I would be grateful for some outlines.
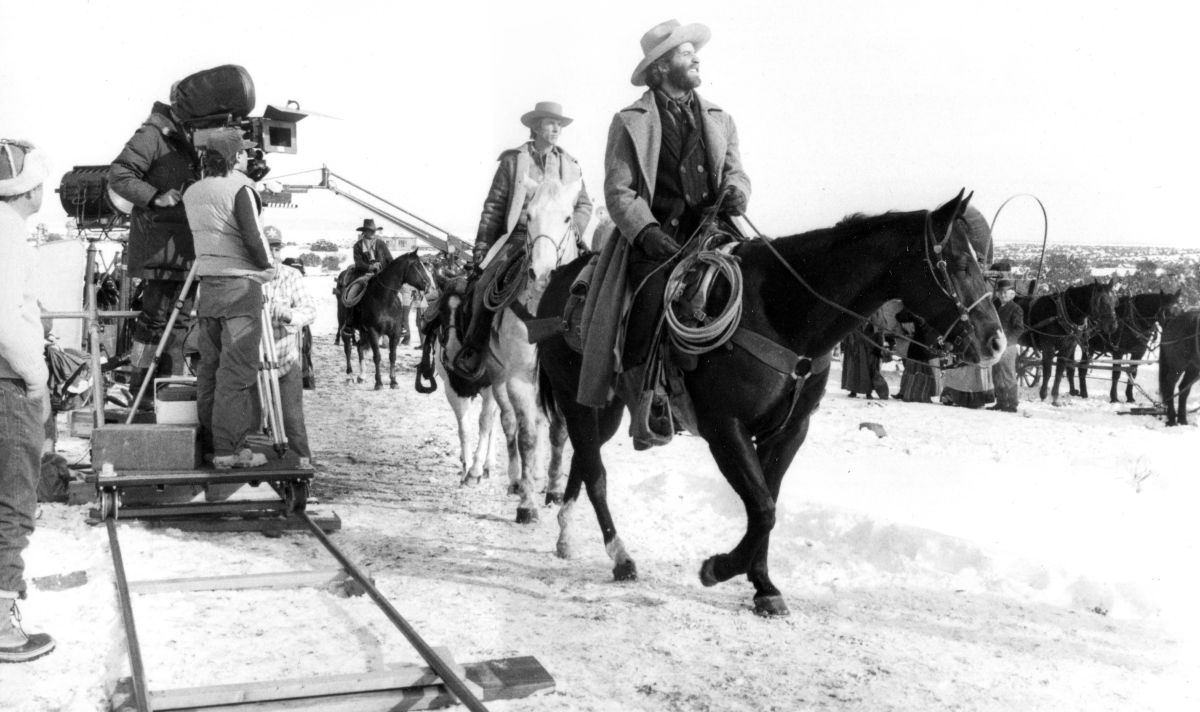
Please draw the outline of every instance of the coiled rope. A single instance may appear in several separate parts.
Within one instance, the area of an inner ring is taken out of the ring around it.
[[[664,315],[671,344],[681,352],[690,355],[699,355],[720,347],[730,339],[740,324],[743,302],[743,288],[742,275],[737,258],[726,251],[713,249],[703,246],[700,251],[687,256],[676,265],[668,279],[666,290],[666,306]],[[715,272],[706,272],[702,284],[698,286],[699,293],[706,301],[711,282],[715,277],[722,277],[729,283],[730,295],[719,314],[711,318],[701,310],[687,316],[698,325],[693,326],[678,315],[672,306],[676,299],[682,296],[686,287],[683,279],[695,269],[707,270],[711,267]]]

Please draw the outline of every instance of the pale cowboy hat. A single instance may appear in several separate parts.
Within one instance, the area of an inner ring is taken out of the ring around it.
[[[49,171],[49,167],[44,154],[27,141],[4,139],[0,139],[0,196],[8,197],[23,195],[44,183]]]
[[[368,218],[363,220],[363,225],[356,230],[359,232],[368,232],[373,234],[380,229],[376,227],[375,222],[372,218]]]
[[[644,56],[632,74],[631,81],[634,86],[646,86],[645,72],[652,63],[673,49],[684,43],[691,42],[697,51],[709,41],[712,32],[707,26],[697,23],[682,25],[676,20],[672,19],[657,25],[644,34],[640,41]]]
[[[544,118],[550,118],[558,120],[564,128],[574,120],[563,115],[561,103],[546,101],[544,102],[537,102],[534,109],[522,115],[520,120],[523,125],[529,128],[535,128],[540,120]]]

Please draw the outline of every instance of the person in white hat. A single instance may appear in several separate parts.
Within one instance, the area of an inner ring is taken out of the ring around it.
[[[235,128],[224,128],[210,133],[204,163],[205,177],[188,188],[182,199],[194,239],[198,280],[197,313],[200,362],[197,372],[197,412],[200,423],[202,447],[212,454],[212,464],[219,469],[260,466],[267,462],[264,456],[249,449],[247,438],[259,428],[254,388],[257,382],[264,302],[263,285],[274,278],[274,263],[258,217],[262,207],[252,181],[243,173],[247,160],[246,149],[254,146]]]
[[[659,269],[699,227],[704,213],[723,195],[721,213],[734,216],[745,211],[751,184],[741,164],[737,132],[732,116],[694,91],[701,84],[699,52],[709,40],[711,32],[706,26],[669,20],[653,27],[641,37],[642,56],[631,77],[632,85],[649,87],[637,101],[618,112],[611,121],[606,152],[605,203],[621,239],[611,239],[613,255],[607,263],[602,255],[600,266],[627,270],[627,284],[639,285],[626,328],[622,363],[614,364],[610,355],[617,337],[622,291],[612,287],[590,302],[583,319],[589,324],[584,356],[584,371],[577,397],[580,403],[597,407],[607,402],[612,372],[627,372],[626,381],[641,382],[638,370],[647,360],[669,270]],[[592,283],[606,279],[599,267]]]
[[[0,139],[0,662],[26,662],[53,651],[56,641],[44,633],[26,634],[21,627],[16,601],[27,596],[22,554],[33,531],[36,508],[36,486],[40,468],[45,422],[49,416],[48,371],[44,356],[44,334],[34,288],[37,277],[34,252],[27,242],[29,235],[25,220],[40,209],[48,170],[43,154],[27,142]]]
[[[491,313],[482,307],[485,290],[506,265],[506,248],[518,245],[526,239],[527,206],[533,195],[523,178],[538,184],[546,177],[553,177],[565,184],[582,179],[582,170],[577,160],[558,145],[561,131],[573,121],[557,102],[543,101],[521,116],[520,122],[531,131],[529,140],[517,147],[503,152],[499,157],[499,164],[483,206],[474,246],[475,264],[484,270],[474,285],[470,297],[470,319],[465,331],[463,347],[455,358],[454,368],[467,378],[478,377],[483,369],[483,355],[491,325]],[[577,242],[581,239],[592,215],[592,203],[583,184],[576,201],[571,223]],[[580,242],[581,252],[587,248]]]

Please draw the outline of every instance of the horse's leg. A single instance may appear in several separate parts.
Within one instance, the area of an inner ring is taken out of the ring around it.
[[[730,552],[709,557],[701,566],[700,581],[707,587],[748,572],[755,555],[767,538],[775,522],[775,503],[765,478],[749,432],[742,423],[729,417],[701,424],[701,435],[709,444],[709,449],[723,475],[744,503],[747,516],[747,528],[742,538]]]
[[[1110,403],[1118,403],[1118,393],[1121,375],[1126,372],[1126,367],[1117,363],[1118,361],[1123,360],[1123,356],[1124,352],[1113,350],[1112,357],[1113,362],[1112,367],[1110,383]],[[1129,389],[1132,390],[1132,382],[1130,382]]]
[[[1168,366],[1164,359],[1160,358],[1159,375],[1159,386],[1160,396],[1166,412],[1166,423],[1167,427],[1176,425],[1176,416],[1174,400],[1175,394],[1175,384],[1179,377],[1180,373],[1178,369]]]
[[[493,391],[500,413],[501,426],[505,436],[508,458],[507,469],[509,478],[508,495],[520,495],[521,459],[520,450],[518,442],[519,429],[516,412],[510,399],[504,382],[493,383]]]
[[[548,481],[546,489],[545,505],[562,504],[565,479],[565,474],[563,470],[563,450],[568,437],[565,419],[556,407],[549,415],[550,461],[548,471]]]
[[[1054,354],[1055,365],[1054,374],[1054,381],[1051,393],[1052,399],[1052,404],[1056,406],[1060,405],[1059,401],[1060,387],[1064,372],[1067,367],[1067,359],[1063,352],[1059,351]]]
[[[1138,363],[1132,363],[1125,366],[1126,378],[1126,387],[1125,391],[1126,401],[1130,403],[1134,402],[1134,388],[1138,370]],[[1140,361],[1145,355],[1146,348],[1143,346],[1134,348],[1128,354],[1129,361]],[[1113,396],[1113,402],[1116,402],[1116,384],[1114,381]]]
[[[458,431],[460,450],[460,484],[465,485],[474,484],[471,480],[469,469],[471,463],[469,456],[472,450],[472,433],[468,424],[472,421],[472,411],[476,398],[462,398],[448,384],[444,390],[447,401],[454,413]]]
[[[1041,352],[1042,360],[1041,368],[1042,372],[1041,385],[1039,389],[1040,400],[1044,401],[1049,393],[1050,379],[1052,364],[1054,357],[1054,352],[1049,346]]]
[[[1080,359],[1077,369],[1078,379],[1078,391],[1072,389],[1071,394],[1080,396],[1082,398],[1088,398],[1087,385],[1087,372],[1090,365],[1090,354],[1083,354]]]
[[[382,358],[380,342],[382,337],[381,333],[372,328],[368,331],[369,341],[375,372],[375,379],[374,390],[382,390],[381,364]]]
[[[1190,393],[1191,388],[1200,376],[1200,366],[1193,364],[1187,367],[1184,373],[1178,389],[1177,423],[1180,425],[1187,425],[1187,403]]]
[[[494,428],[497,420],[498,406],[491,388],[487,387],[482,390],[479,397],[480,407],[478,418],[478,437],[471,466],[470,475],[476,481],[489,477],[495,465],[494,434]]]
[[[389,351],[389,387],[394,390],[400,387],[396,378],[396,362],[397,350],[400,340],[397,333],[393,332],[389,337],[388,341]]]
[[[514,408],[518,430],[518,444],[521,460],[519,488],[520,496],[516,517],[517,523],[532,523],[538,520],[538,508],[534,496],[537,491],[540,478],[540,468],[544,463],[540,447],[543,436],[541,426],[544,419],[538,409],[535,389],[532,382],[521,376],[515,376],[507,381],[508,396]]]
[[[573,557],[572,538],[570,534],[571,515],[578,501],[581,486],[585,487],[600,528],[605,549],[614,563],[613,578],[619,581],[631,581],[637,579],[637,567],[617,533],[607,501],[606,472],[600,453],[601,446],[610,439],[619,427],[625,406],[617,399],[603,410],[591,409],[573,402],[573,391],[569,394],[557,393],[573,449],[567,484],[564,493],[564,502],[557,515],[560,529],[556,550],[561,558]]]

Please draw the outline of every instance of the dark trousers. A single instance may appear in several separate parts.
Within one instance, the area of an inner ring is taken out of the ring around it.
[[[464,301],[469,305],[468,320],[463,339],[464,351],[472,351],[480,354],[486,349],[494,314],[485,305],[485,298],[494,283],[501,278],[512,260],[521,250],[527,239],[527,235],[522,227],[517,227],[502,250],[493,259],[473,283],[469,287]]]
[[[288,372],[279,376],[280,397],[283,414],[283,425],[289,448],[299,457],[312,458],[306,428],[303,409],[303,370],[300,363],[295,363]]]
[[[261,285],[247,278],[205,279],[200,295],[199,314],[199,344],[201,359],[197,374],[197,410],[201,428],[202,444],[216,456],[230,455],[247,446],[247,437],[258,430],[259,422],[256,389],[260,358],[263,298]]]
[[[145,279],[141,300],[141,312],[135,322],[133,337],[134,346],[130,364],[135,368],[147,369],[152,365],[154,352],[162,338],[166,323],[182,288],[183,277],[179,279]],[[166,375],[183,373],[182,350],[183,336],[191,325],[191,316],[197,287],[194,283],[188,294],[184,296],[184,302],[174,326],[172,340],[161,356],[157,373]]]
[[[631,247],[627,269],[627,281],[636,291],[626,326],[623,356],[623,368],[627,370],[648,361],[655,329],[662,310],[664,291],[671,270],[662,266],[663,262],[651,258],[636,244]]]
[[[25,590],[23,552],[34,529],[34,518],[36,510],[36,483],[40,471],[41,449],[44,437],[41,400],[28,398],[25,384],[16,379],[0,378],[0,592],[23,597]]]

